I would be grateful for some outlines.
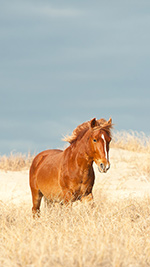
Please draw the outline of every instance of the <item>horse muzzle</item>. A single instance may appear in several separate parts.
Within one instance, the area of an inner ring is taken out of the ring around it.
[[[104,173],[105,173],[109,170],[110,166],[110,163],[109,162],[105,163],[102,162],[98,164],[97,163],[99,172]]]

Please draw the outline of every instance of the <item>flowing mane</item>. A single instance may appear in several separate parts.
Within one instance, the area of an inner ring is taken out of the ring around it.
[[[80,140],[87,131],[88,130],[90,129],[91,125],[90,126],[90,121],[88,121],[83,123],[78,126],[77,127],[72,133],[71,136],[65,136],[63,139],[63,141],[69,142],[71,144],[77,141],[78,140]],[[95,130],[99,129],[104,130],[111,138],[111,131],[113,124],[112,126],[112,122],[111,117],[108,122],[104,119],[101,119],[96,121],[96,126],[92,129]]]

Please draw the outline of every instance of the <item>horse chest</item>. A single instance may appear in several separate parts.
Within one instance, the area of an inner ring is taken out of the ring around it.
[[[94,174],[93,169],[88,169],[81,172],[76,172],[75,171],[74,176],[68,174],[67,176],[63,177],[63,180],[61,184],[62,184],[62,188],[66,190],[67,189],[71,192],[75,199],[79,199],[84,195],[91,192],[94,182]]]

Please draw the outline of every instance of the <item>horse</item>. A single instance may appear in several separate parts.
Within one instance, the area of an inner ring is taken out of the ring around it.
[[[38,215],[39,217],[41,200],[43,196],[50,202],[53,203],[58,202],[66,205],[77,200],[84,201],[84,200],[89,201],[93,200],[92,188],[93,188],[95,177],[93,166],[94,161],[98,167],[99,172],[106,173],[110,167],[109,156],[109,146],[111,139],[112,120],[111,118],[107,121],[104,119],[97,120],[95,117],[91,120],[83,123],[76,128],[71,135],[63,139],[71,144],[65,150],[51,149],[40,152],[33,160],[29,173],[29,180],[32,197],[33,206],[32,209],[33,216]]]

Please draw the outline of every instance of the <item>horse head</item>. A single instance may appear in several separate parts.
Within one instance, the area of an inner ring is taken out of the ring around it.
[[[103,120],[105,119],[97,120],[95,118],[90,121],[91,132],[89,142],[90,140],[90,148],[91,146],[90,153],[92,155],[90,155],[93,159],[93,161],[97,164],[99,172],[106,173],[109,168],[110,168],[109,155],[109,146],[111,139],[111,134],[112,122],[111,118],[107,121]]]

